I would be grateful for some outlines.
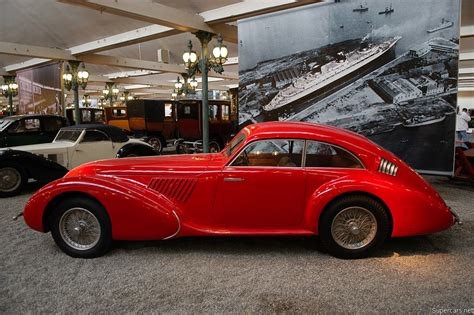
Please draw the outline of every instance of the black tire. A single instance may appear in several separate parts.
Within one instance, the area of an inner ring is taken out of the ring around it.
[[[319,223],[319,235],[323,246],[327,249],[328,253],[336,257],[346,259],[355,259],[364,258],[368,256],[380,247],[388,237],[390,228],[389,219],[385,208],[378,202],[372,198],[362,195],[351,195],[337,200],[329,205],[322,214]],[[358,220],[353,217],[354,214],[359,214],[362,218]]]
[[[221,147],[217,140],[211,140],[209,143],[209,153],[217,153],[221,151]]]
[[[104,255],[110,248],[112,241],[112,231],[109,217],[103,206],[96,201],[85,197],[75,197],[61,201],[52,211],[49,217],[49,225],[51,229],[52,236],[57,245],[63,252],[72,257],[79,258],[92,258]],[[83,237],[80,231],[70,231],[65,227],[76,229],[84,229],[84,236],[87,232],[91,232],[97,223],[100,227],[99,231],[91,238],[92,240],[85,244],[76,243],[78,237]],[[80,220],[76,213],[84,215]],[[76,214],[72,219],[71,214]],[[84,248],[77,248],[80,246],[84,246]]]
[[[22,166],[15,162],[11,161],[1,163],[3,164],[0,167],[0,198],[4,198],[18,195],[22,191],[28,180],[28,176],[26,170]]]
[[[151,145],[157,153],[161,153],[163,149],[166,145],[166,142],[162,135],[150,135],[148,139],[147,138],[147,143]]]

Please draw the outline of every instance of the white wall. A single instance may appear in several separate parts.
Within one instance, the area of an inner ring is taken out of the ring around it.
[[[459,91],[458,94],[458,103],[457,103],[460,108],[463,108],[474,109],[474,91]]]

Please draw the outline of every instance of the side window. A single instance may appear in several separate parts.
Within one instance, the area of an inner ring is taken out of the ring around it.
[[[36,118],[34,119],[23,119],[11,125],[9,129],[8,128],[8,133],[11,134],[27,133],[32,132],[39,132],[40,130],[40,120]]]
[[[99,122],[103,123],[104,121],[104,115],[103,111],[99,110],[95,110],[97,111],[94,111],[94,120],[95,122]]]
[[[57,132],[63,125],[62,120],[57,118],[47,118],[43,120],[43,130],[46,132]]]
[[[100,131],[96,130],[87,130],[81,142],[92,142],[105,141],[109,141],[109,140],[108,136],[104,133]]]
[[[91,121],[91,111],[86,109],[82,109],[84,110],[81,110],[82,119],[82,123],[90,123]]]
[[[173,115],[173,104],[171,103],[165,103],[164,107],[165,109],[165,119],[172,119]]]
[[[307,141],[306,158],[305,167],[320,167],[343,168],[363,168],[363,166],[359,160],[352,154],[344,149],[326,143],[314,141]]]
[[[213,121],[218,119],[218,105],[209,105],[209,118],[212,122]]]
[[[264,140],[253,142],[246,147],[233,162],[232,166],[246,166],[269,167],[301,167],[301,161],[304,144],[303,140],[270,139],[268,140]]]
[[[229,120],[230,118],[229,112],[230,106],[226,105],[222,105],[221,119],[224,120]]]
[[[125,109],[115,108],[113,109],[112,110],[112,116],[115,118],[121,118],[126,116],[126,111]]]

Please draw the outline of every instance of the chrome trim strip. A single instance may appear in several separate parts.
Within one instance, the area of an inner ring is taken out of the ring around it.
[[[167,240],[172,238],[174,237],[180,232],[181,228],[181,224],[180,220],[178,216],[174,210],[172,210],[172,212],[175,216],[177,220],[178,224],[178,226],[177,231],[173,234],[167,237],[163,238],[163,240]]]
[[[224,181],[227,182],[241,182],[245,180],[242,178],[226,178],[228,177],[224,178]]]

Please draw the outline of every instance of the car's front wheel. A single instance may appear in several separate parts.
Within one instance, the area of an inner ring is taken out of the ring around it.
[[[20,193],[27,181],[27,176],[25,171],[19,164],[13,163],[6,163],[0,167],[0,198],[3,198],[17,195]]]
[[[389,221],[387,213],[384,207],[377,201],[367,196],[359,195],[352,195],[337,200],[328,207],[322,214],[319,225],[319,232],[321,241],[330,254],[337,257],[347,259],[365,258],[382,245],[389,235]]]
[[[60,249],[70,256],[81,258],[92,258],[100,256],[104,254],[109,250],[112,240],[110,220],[104,208],[96,201],[88,198],[80,197],[76,197],[62,201],[57,206],[50,215],[49,222],[53,238]]]

